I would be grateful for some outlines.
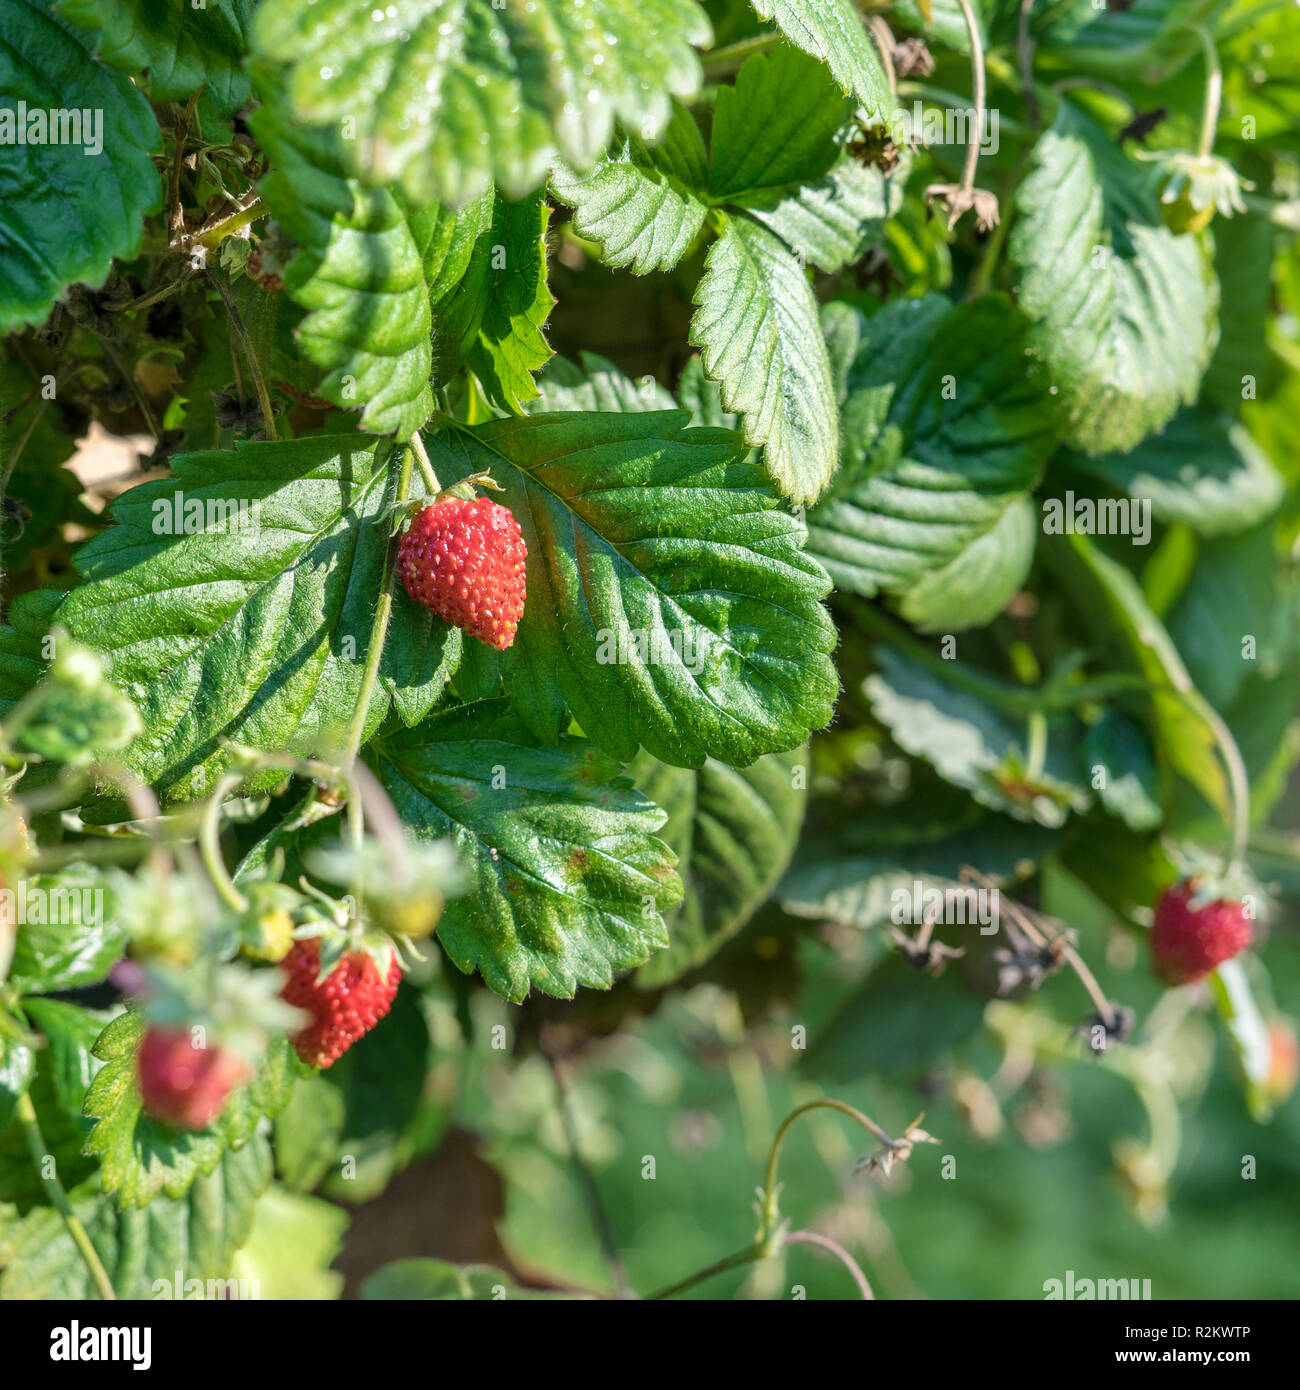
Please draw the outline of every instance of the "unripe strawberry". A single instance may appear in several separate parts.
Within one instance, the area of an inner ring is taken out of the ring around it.
[[[1227,898],[1203,898],[1198,892],[1199,880],[1194,876],[1176,883],[1163,893],[1157,904],[1150,939],[1154,974],[1168,985],[1181,985],[1199,980],[1249,947],[1252,937],[1252,923],[1242,900]]]
[[[248,1078],[249,1070],[241,1056],[219,1046],[195,1048],[189,1028],[148,1027],[138,1053],[139,1086],[145,1111],[154,1118],[178,1127],[196,1131],[209,1127],[221,1113],[231,1091]]]
[[[309,1065],[326,1068],[388,1013],[402,976],[395,953],[389,952],[387,970],[382,975],[373,955],[363,950],[346,951],[323,981],[319,979],[321,963],[321,942],[317,937],[297,941],[280,965],[287,978],[279,996],[287,1003],[307,1013],[312,1021],[290,1039],[299,1057]]]
[[[445,498],[418,512],[400,541],[397,570],[409,595],[445,620],[501,651],[512,645],[526,599],[526,548],[519,525],[509,509],[483,496],[472,500]]]

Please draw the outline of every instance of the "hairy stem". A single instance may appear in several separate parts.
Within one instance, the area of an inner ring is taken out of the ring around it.
[[[241,783],[243,775],[231,773],[222,777],[205,805],[200,827],[199,846],[203,864],[218,893],[228,906],[241,913],[247,909],[248,901],[233,882],[226,868],[219,841],[219,821],[220,809],[226,795]]]
[[[102,1298],[106,1300],[116,1300],[116,1292],[100,1258],[57,1176],[45,1176],[45,1165],[48,1154],[30,1095],[26,1091],[18,1098],[15,1114],[24,1132],[32,1160],[41,1182],[87,1267]]]
[[[1200,136],[1197,153],[1203,160],[1212,154],[1222,100],[1223,86],[1223,73],[1215,42],[1208,29],[1202,25],[1186,26],[1200,41],[1205,57],[1207,75]]]
[[[360,747],[371,700],[373,695],[391,616],[396,569],[393,563],[393,537],[390,542],[386,564],[384,584],[378,600],[370,636],[362,685],[346,737],[340,765],[346,774],[351,769]],[[418,452],[412,444],[404,451],[397,484],[396,501],[400,503],[409,497],[413,465]]]

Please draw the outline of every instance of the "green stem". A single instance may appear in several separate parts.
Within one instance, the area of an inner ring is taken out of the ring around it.
[[[969,0],[957,0],[966,22],[970,43],[973,92],[974,117],[972,135],[966,154],[961,183],[961,188],[968,194],[973,189],[984,131],[986,99],[986,77],[984,51],[978,23]]]
[[[854,1280],[863,1301],[872,1301],[874,1297],[871,1287],[860,1267],[844,1247],[829,1237],[814,1231],[798,1231],[788,1233],[784,1239],[784,1244],[809,1244],[825,1250],[836,1258],[847,1268]]]
[[[48,1154],[30,1096],[26,1091],[18,1099],[15,1113],[24,1132],[32,1159],[41,1182],[50,1198],[51,1203],[58,1211],[68,1232],[78,1249],[102,1297],[110,1301],[116,1300],[115,1290],[99,1256],[57,1176],[46,1177],[44,1171]]]
[[[1223,86],[1222,68],[1213,37],[1203,25],[1184,26],[1198,38],[1204,51],[1207,73],[1200,139],[1197,152],[1201,159],[1208,158],[1212,153],[1221,105]]]
[[[671,1286],[648,1296],[649,1302],[669,1298],[719,1274],[765,1257],[766,1251],[756,1244],[714,1263]]]
[[[774,1138],[767,1161],[760,1212],[760,1222],[756,1245],[767,1254],[778,1217],[777,1198],[777,1175],[781,1150],[787,1135],[800,1116],[820,1108],[829,1108],[844,1114],[865,1128],[881,1143],[888,1144],[892,1142],[885,1131],[861,1111],[837,1099],[823,1097],[809,1101],[795,1108],[782,1123]]]
[[[1027,725],[1026,777],[1029,782],[1036,782],[1042,774],[1046,756],[1048,739],[1048,730],[1047,721],[1042,710],[1038,709],[1031,712],[1028,717]]]
[[[423,482],[430,497],[436,497],[441,490],[440,485],[421,436],[417,430],[410,441],[418,464]]]
[[[199,834],[199,848],[203,863],[218,893],[227,904],[237,912],[243,913],[248,908],[248,901],[231,879],[225,865],[219,842],[219,815],[221,805],[226,795],[243,781],[242,774],[226,774],[220,781],[205,806]]]
[[[1228,857],[1225,862],[1225,872],[1244,858],[1250,831],[1250,797],[1248,776],[1241,753],[1234,736],[1218,712],[1200,692],[1194,689],[1186,695],[1213,733],[1228,775],[1233,805],[1232,838]]]
[[[391,617],[396,570],[393,562],[393,546],[390,539],[383,587],[377,605],[367,652],[367,660],[360,692],[347,734],[340,766],[345,773],[351,769],[361,744]],[[400,503],[409,497],[413,466],[418,452],[413,444],[405,450],[400,469],[395,500]]]
[[[753,54],[768,50],[781,41],[782,35],[777,31],[771,31],[744,39],[703,54],[702,65],[706,76],[720,75],[740,66],[744,60]]]

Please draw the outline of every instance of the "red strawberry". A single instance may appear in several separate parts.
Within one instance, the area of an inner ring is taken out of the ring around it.
[[[154,1118],[185,1129],[200,1130],[210,1125],[220,1114],[231,1091],[249,1077],[249,1070],[241,1056],[217,1046],[195,1048],[189,1029],[151,1026],[146,1031],[138,1055],[139,1084],[145,1111]]]
[[[526,602],[526,548],[518,523],[509,509],[481,496],[473,500],[447,498],[419,511],[399,543],[398,572],[409,595],[447,621],[501,651],[511,646]]]
[[[310,1015],[312,1021],[291,1038],[294,1048],[305,1063],[322,1068],[329,1066],[388,1013],[401,980],[401,970],[394,952],[386,974],[382,977],[373,957],[365,951],[347,951],[323,981],[318,981],[320,966],[320,941],[316,937],[298,941],[280,963],[288,977],[279,997]]]
[[[1199,879],[1192,877],[1178,882],[1164,892],[1157,904],[1150,938],[1154,973],[1167,984],[1175,985],[1189,983],[1203,978],[1221,964],[1248,948],[1252,938],[1252,924],[1243,901],[1226,898],[1211,898],[1203,902],[1197,898]]]

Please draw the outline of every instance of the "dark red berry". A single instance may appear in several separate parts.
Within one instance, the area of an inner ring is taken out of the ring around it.
[[[398,572],[409,595],[447,621],[498,650],[511,646],[526,602],[526,548],[518,522],[509,509],[481,496],[473,500],[445,499],[419,511],[399,543]]]

